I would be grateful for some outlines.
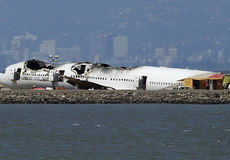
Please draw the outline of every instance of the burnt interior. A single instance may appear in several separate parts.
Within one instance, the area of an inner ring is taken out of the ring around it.
[[[101,67],[112,67],[110,65],[106,64],[100,64]]]
[[[54,66],[53,65],[42,61],[36,60],[28,60],[26,63],[26,67],[33,70],[39,70],[44,68],[47,69],[54,69]]]
[[[59,73],[59,80],[58,81],[62,82],[63,81],[63,77],[65,72],[65,70],[60,70]]]
[[[81,66],[77,66],[72,69],[76,71],[78,75],[84,74],[85,73],[86,65],[79,65]]]

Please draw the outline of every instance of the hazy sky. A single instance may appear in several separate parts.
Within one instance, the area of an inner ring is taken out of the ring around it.
[[[215,63],[216,59],[225,57],[226,63],[230,62],[230,6],[230,0],[137,0],[0,0],[0,38],[4,38],[9,41],[16,35],[24,35],[28,32],[39,37],[40,41],[46,39],[53,39],[57,40],[57,46],[66,47],[79,46],[86,55],[90,34],[96,32],[111,34],[114,36],[119,35],[124,35],[128,37],[129,41],[129,55],[138,56],[145,54],[150,54],[149,56],[154,53],[154,48],[167,48],[171,46],[178,48],[178,56],[187,64],[192,59],[196,61],[202,59],[202,63],[205,58],[208,59],[207,64],[210,62]],[[205,53],[209,53],[209,58],[205,57]],[[223,60],[219,60],[219,63],[223,63]],[[190,55],[193,57],[188,60]],[[148,49],[150,45],[150,51]]]

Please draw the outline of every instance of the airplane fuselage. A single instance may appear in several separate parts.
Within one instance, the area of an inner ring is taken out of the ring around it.
[[[85,87],[85,84],[90,84],[94,89],[94,86],[103,86],[108,89],[123,90],[135,90],[139,89],[148,90],[155,90],[164,89],[170,87],[183,85],[183,82],[179,82],[177,81],[185,78],[194,76],[200,74],[209,73],[213,72],[206,71],[183,69],[160,67],[144,66],[129,68],[116,68],[106,65],[102,64],[84,63],[70,63],[55,67],[42,67],[34,69],[33,67],[28,68],[28,63],[22,62],[10,66],[6,68],[5,73],[0,73],[0,83],[9,88],[14,89],[30,89],[34,87],[51,87],[53,88],[58,87],[62,87],[66,89],[86,88],[90,90],[90,87]]]

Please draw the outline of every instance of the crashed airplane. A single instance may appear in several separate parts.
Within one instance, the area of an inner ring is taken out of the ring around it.
[[[5,70],[4,73],[0,73],[0,84],[8,88],[13,89],[31,89],[35,87],[41,87],[45,88],[50,87],[54,89],[60,87],[66,89],[99,89],[122,90],[154,90],[167,89],[180,86],[183,86],[183,83],[177,80],[202,74],[217,74],[213,72],[206,71],[183,69],[162,67],[142,66],[130,68],[121,67],[116,68],[106,64],[94,63],[83,62],[75,63],[69,63],[58,66],[53,65],[42,61],[36,60],[27,60],[29,61],[22,62],[8,66]]]

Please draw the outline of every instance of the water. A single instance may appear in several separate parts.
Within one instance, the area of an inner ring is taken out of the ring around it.
[[[170,105],[166,104],[136,105],[97,105],[0,105],[0,160],[37,160],[41,159],[66,160],[129,160],[170,159],[230,159],[230,105]]]

